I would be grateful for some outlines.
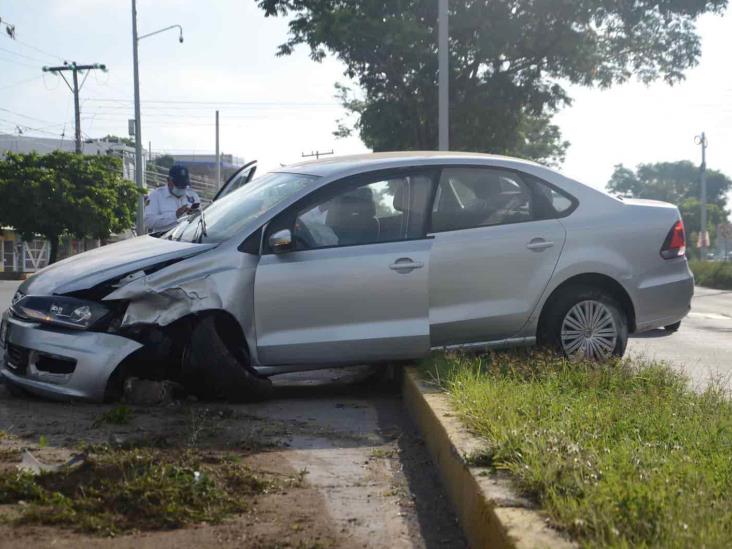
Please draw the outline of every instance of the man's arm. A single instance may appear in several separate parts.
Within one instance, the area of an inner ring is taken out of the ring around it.
[[[149,232],[157,232],[168,228],[175,224],[177,220],[175,212],[162,212],[160,207],[159,198],[159,193],[153,192],[149,196],[144,212],[144,224]]]

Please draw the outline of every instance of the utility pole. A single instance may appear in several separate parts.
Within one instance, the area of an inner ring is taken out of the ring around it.
[[[106,72],[106,66],[103,64],[78,65],[74,62],[69,64],[65,62],[63,66],[49,67],[42,67],[43,72],[49,72],[60,75],[62,77],[74,96],[75,116],[75,153],[81,153],[81,128],[80,109],[79,94],[91,70],[101,70]],[[66,71],[71,71],[73,87],[63,74]],[[86,71],[84,78],[80,86],[78,80],[78,72]]]
[[[216,184],[218,190],[221,186],[221,164],[220,149],[219,116],[219,112],[220,111],[216,110],[215,115],[215,143],[216,165]]]
[[[701,218],[699,238],[700,258],[702,261],[706,260],[706,254],[709,241],[707,227],[707,197],[706,174],[706,151],[708,144],[704,131],[700,135],[695,138],[696,144],[701,146],[702,161],[700,168],[701,198]]]
[[[137,187],[145,192],[146,188],[144,178],[144,161],[142,153],[141,126],[139,74],[138,51],[138,44],[140,40],[163,32],[175,28],[179,29],[179,42],[183,44],[183,31],[181,25],[172,25],[153,32],[138,36],[137,25],[137,19],[136,0],[131,0],[132,12],[133,64],[134,90],[135,124],[134,122],[135,144],[135,178]],[[138,199],[136,223],[136,231],[138,236],[145,235],[144,218],[144,198],[141,194]]]
[[[449,23],[448,0],[438,0],[438,106],[438,119],[439,131],[438,146],[440,151],[448,151],[450,147],[449,144]]]
[[[321,152],[317,150],[309,154],[301,153],[302,158],[309,158],[314,157],[318,159],[322,156],[331,155],[335,154],[334,153],[333,149],[327,152]]]

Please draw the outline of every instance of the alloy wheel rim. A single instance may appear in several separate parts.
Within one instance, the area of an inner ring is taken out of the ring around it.
[[[571,308],[564,317],[561,328],[561,341],[563,350],[567,356],[583,357],[588,359],[599,360],[605,359],[611,356],[616,346],[618,334],[615,320],[609,308],[599,301],[587,300],[578,303]]]

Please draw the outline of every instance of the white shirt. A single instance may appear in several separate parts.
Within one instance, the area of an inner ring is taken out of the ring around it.
[[[174,196],[170,191],[167,185],[155,189],[148,194],[145,198],[144,223],[147,231],[155,233],[165,231],[170,229],[177,224],[178,220],[176,216],[176,211],[181,207],[185,205],[191,206],[194,204],[200,204],[200,199],[196,192],[188,188],[183,196],[179,197]]]

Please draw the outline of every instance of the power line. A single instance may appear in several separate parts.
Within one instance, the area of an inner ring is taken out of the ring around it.
[[[277,107],[280,106],[301,106],[305,107],[320,106],[341,106],[340,103],[328,102],[298,102],[276,101],[250,101],[246,102],[240,101],[224,101],[214,100],[210,101],[194,100],[169,100],[146,100],[142,103],[151,104],[149,103],[158,104],[209,105],[227,105],[260,106],[269,105]],[[87,99],[88,101],[103,102],[131,103],[132,101],[127,99],[105,98],[96,98],[92,97]]]
[[[32,65],[24,62],[13,59],[2,57],[0,57],[0,61],[1,61],[12,64],[29,68],[35,69],[39,68],[35,65]]]
[[[8,89],[17,86],[25,84],[34,81],[43,79],[42,78],[42,76],[36,76],[34,77],[22,80],[9,84],[2,86],[0,86],[0,90]]]

